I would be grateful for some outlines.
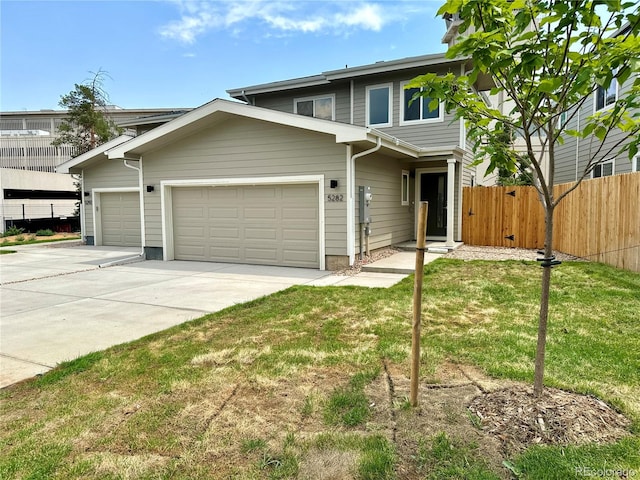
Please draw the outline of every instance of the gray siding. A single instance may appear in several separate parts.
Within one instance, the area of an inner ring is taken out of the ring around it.
[[[356,159],[356,200],[355,211],[356,253],[359,253],[360,230],[358,215],[358,207],[357,188],[361,185],[371,186],[373,197],[370,211],[372,218],[370,244],[371,250],[410,240],[414,236],[413,232],[414,220],[412,206],[401,206],[401,184],[402,170],[408,169],[407,165],[397,160],[374,154]]]
[[[581,176],[590,158],[601,160],[615,159],[614,163],[615,175],[632,172],[632,163],[629,159],[627,153],[615,155],[620,148],[616,146],[626,135],[617,129],[610,134],[601,149],[601,143],[595,136],[585,139],[578,139],[565,135],[563,145],[555,145],[555,183],[575,182]],[[591,95],[584,104],[579,114],[581,128],[585,125],[588,117],[594,114],[595,95]],[[623,98],[626,92],[631,88],[634,78],[630,78],[618,91],[618,97]],[[578,126],[577,114],[574,119],[568,123],[567,128],[575,130]],[[606,153],[613,148],[612,153]]]
[[[292,91],[284,93],[272,94],[266,94],[254,97],[250,100],[255,101],[255,105],[261,107],[289,113],[294,113],[294,99],[327,95],[335,95],[335,121],[342,123],[350,123],[350,84],[347,82],[343,82],[324,86]]]
[[[400,125],[400,117],[401,83],[428,72],[422,71],[410,71],[412,72],[390,74],[364,78],[356,80],[354,88],[354,124],[361,125],[366,125],[366,88],[370,86],[391,83],[393,87],[392,116],[392,127],[372,127],[420,147],[457,146],[460,138],[460,126],[459,121],[453,121],[453,115],[444,114],[444,120],[440,122],[420,123],[413,125]]]
[[[123,161],[117,160],[106,160],[98,164],[89,168],[85,168],[83,172],[84,178],[84,186],[85,192],[91,193],[93,188],[118,188],[127,187],[138,188],[138,173],[134,170],[124,166]],[[96,234],[93,231],[93,208],[91,202],[91,196],[83,197],[83,207],[85,211],[85,235],[92,236]]]
[[[411,125],[400,125],[400,115],[401,83],[412,79],[417,76],[428,72],[424,69],[412,69],[402,72],[356,77],[353,82],[354,125],[366,126],[365,114],[366,108],[366,87],[375,85],[393,83],[392,126],[378,129],[405,141],[423,147],[456,146],[460,144],[460,121],[453,121],[453,115],[444,114],[444,120],[440,122],[422,123]],[[283,91],[276,93],[261,94],[250,98],[257,106],[286,112],[293,113],[293,98],[308,97],[326,94],[336,94],[336,121],[349,124],[351,116],[351,80],[340,80],[330,85]],[[431,70],[441,74],[448,73],[447,69]],[[461,73],[456,69],[455,74]]]
[[[160,180],[206,179],[280,176],[291,175],[325,175],[325,193],[346,194],[346,146],[335,144],[334,137],[250,119],[231,118],[222,125],[207,129],[176,142],[160,150],[145,154],[144,167],[145,184],[160,185]],[[326,255],[346,255],[346,202],[325,202]],[[145,193],[146,215],[146,239],[148,247],[162,247],[160,191],[158,187],[155,192]],[[336,189],[329,189],[330,179],[337,179],[340,186]]]

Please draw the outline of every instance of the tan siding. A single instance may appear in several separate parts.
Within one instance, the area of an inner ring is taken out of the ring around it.
[[[122,161],[112,160],[106,160],[96,165],[83,170],[85,192],[91,193],[93,188],[118,188],[127,187],[138,188],[138,175],[136,171],[129,168],[125,167]],[[90,203],[91,196],[83,198],[83,205],[85,209],[85,235],[93,236],[93,209]]]
[[[325,175],[325,193],[346,194],[346,146],[336,145],[334,137],[276,125],[256,120],[233,118],[223,124],[200,132],[162,149],[145,155],[144,160],[145,184],[160,185],[161,180],[207,179],[305,175]],[[346,206],[346,202],[325,202],[325,215],[326,255],[346,255]],[[145,193],[146,213],[146,237],[148,247],[162,247],[160,193],[159,188],[154,193]],[[339,189],[329,189],[329,183],[332,178],[339,181]]]
[[[371,186],[373,197],[370,210],[372,218],[372,235],[370,239],[370,249],[375,249],[409,240],[412,238],[414,221],[411,206],[401,206],[401,182],[402,170],[407,168],[400,161],[377,155],[369,155],[356,160],[356,202],[355,209],[356,253],[359,253],[359,234],[357,190],[359,185]]]

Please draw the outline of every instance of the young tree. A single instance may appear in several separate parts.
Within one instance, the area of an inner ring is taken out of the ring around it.
[[[640,37],[640,8],[637,2],[624,3],[618,0],[447,0],[437,14],[459,14],[461,38],[447,52],[448,58],[465,57],[470,59],[470,70],[464,76],[427,74],[415,79],[408,87],[421,87],[423,96],[431,98],[431,108],[436,108],[438,101],[443,101],[447,110],[466,121],[469,137],[473,142],[477,163],[489,158],[489,173],[497,168],[516,173],[521,155],[505,139],[513,131],[524,142],[526,161],[530,166],[545,214],[545,241],[537,345],[535,361],[534,396],[541,397],[543,386],[551,269],[556,264],[553,252],[554,211],[560,201],[580,184],[599,163],[613,155],[627,151],[630,158],[637,153],[640,127]],[[593,147],[586,165],[570,189],[557,196],[553,192],[556,147],[570,137],[593,140]],[[629,85],[610,107],[590,115],[587,120],[581,119],[579,129],[568,130],[561,117],[576,118],[581,108],[594,98],[599,88],[606,91],[615,83]],[[503,94],[507,111],[488,105],[475,92],[474,84],[483,77],[490,76],[495,85],[490,94]]]
[[[59,127],[59,137],[51,143],[56,146],[65,144],[73,146],[76,156],[84,153],[110,140],[123,131],[111,120],[106,116],[106,108],[108,101],[108,96],[103,87],[103,82],[107,72],[100,70],[96,73],[91,72],[93,77],[81,84],[75,84],[74,90],[62,96],[59,105],[68,110],[68,118],[63,121]]]

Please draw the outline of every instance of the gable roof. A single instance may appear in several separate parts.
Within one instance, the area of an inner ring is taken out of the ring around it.
[[[226,91],[232,97],[242,101],[247,95],[254,95],[329,84],[333,81],[340,80],[346,80],[369,75],[393,72],[436,65],[457,64],[465,63],[468,59],[452,59],[446,58],[444,53],[426,55],[410,57],[388,61],[382,61],[371,64],[328,71],[317,75],[232,89]]]
[[[83,154],[73,158],[56,167],[56,173],[70,173],[70,169],[81,166],[87,166],[105,159],[107,151],[132,139],[134,137],[127,135],[121,135]]]
[[[420,148],[374,129],[277,111],[228,100],[216,99],[169,122],[130,140],[113,146],[106,152],[109,159],[138,158],[146,152],[156,149],[192,134],[204,128],[208,128],[222,123],[232,117],[243,117],[324,134],[335,137],[335,142],[354,145],[364,148],[369,148],[379,142],[386,152],[394,156],[415,158],[419,156]]]

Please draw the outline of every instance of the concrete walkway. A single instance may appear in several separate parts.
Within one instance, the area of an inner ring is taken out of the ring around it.
[[[413,271],[415,253],[403,252],[369,265],[367,269],[354,276],[335,275],[330,272],[309,269],[200,262],[172,261],[126,261],[138,254],[139,248],[79,246],[62,242],[57,244],[8,247],[19,252],[0,256],[0,388],[47,371],[59,363],[121,343],[130,341],[221,309],[268,295],[295,285],[328,286],[357,286],[386,288],[397,283]]]

